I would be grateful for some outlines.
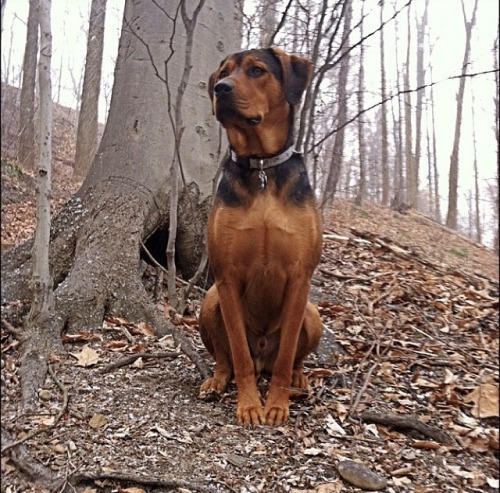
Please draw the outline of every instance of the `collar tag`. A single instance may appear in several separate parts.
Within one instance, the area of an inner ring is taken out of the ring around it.
[[[259,190],[262,191],[266,188],[267,182],[267,176],[264,170],[264,159],[260,159],[259,162],[259,171],[258,175],[259,181]]]

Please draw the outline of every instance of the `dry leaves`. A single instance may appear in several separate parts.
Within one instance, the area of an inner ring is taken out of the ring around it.
[[[473,407],[471,411],[472,415],[479,418],[498,417],[499,415],[499,389],[497,385],[486,383],[477,387],[470,393],[464,397],[464,403],[473,403]]]
[[[77,366],[89,367],[95,365],[99,360],[99,354],[94,350],[87,344],[82,349],[79,353],[69,353],[77,359]]]

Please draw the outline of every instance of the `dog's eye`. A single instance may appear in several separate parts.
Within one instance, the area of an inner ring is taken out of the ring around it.
[[[219,74],[219,79],[221,79],[225,78],[229,76],[229,72],[226,70],[222,70]]]
[[[254,66],[250,68],[248,72],[250,76],[255,77],[259,77],[264,74],[265,70],[257,66]]]

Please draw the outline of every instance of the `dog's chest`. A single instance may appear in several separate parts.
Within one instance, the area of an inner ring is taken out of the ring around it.
[[[219,206],[214,212],[209,228],[209,252],[213,263],[223,262],[232,266],[239,266],[249,269],[266,271],[283,268],[305,260],[314,263],[315,252],[317,248],[319,227],[316,220],[316,213],[309,207],[298,207],[284,202],[269,189],[259,193],[246,207],[233,207]]]

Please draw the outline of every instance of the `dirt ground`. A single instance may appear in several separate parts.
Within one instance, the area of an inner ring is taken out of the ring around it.
[[[354,492],[376,487],[389,493],[494,492],[499,490],[498,353],[498,259],[493,252],[443,229],[416,213],[403,214],[369,204],[357,209],[351,202],[337,202],[325,221],[323,258],[313,282],[311,297],[318,304],[326,330],[317,353],[306,362],[311,386],[308,393],[293,397],[290,420],[285,426],[245,429],[235,423],[236,390],[233,383],[221,400],[206,402],[197,398],[201,379],[198,370],[169,337],[158,339],[147,324],[130,324],[126,320],[106,319],[101,326],[76,334],[63,334],[64,352],[52,355],[51,374],[39,392],[39,407],[31,415],[19,414],[19,343],[17,328],[2,316],[1,340],[2,426],[1,492],[61,491],[71,483],[77,492],[205,491],[210,492]],[[32,234],[34,211],[30,178],[2,165],[2,246],[8,249]],[[212,363],[200,340],[196,321],[201,299],[193,297],[188,314],[171,316],[166,298],[157,305],[208,362]],[[55,203],[58,208],[76,187],[69,180],[69,171],[62,163],[55,175]],[[153,285],[157,270],[144,264],[144,281]],[[13,440],[26,441],[8,451],[3,448]],[[263,395],[268,381],[260,381]]]

